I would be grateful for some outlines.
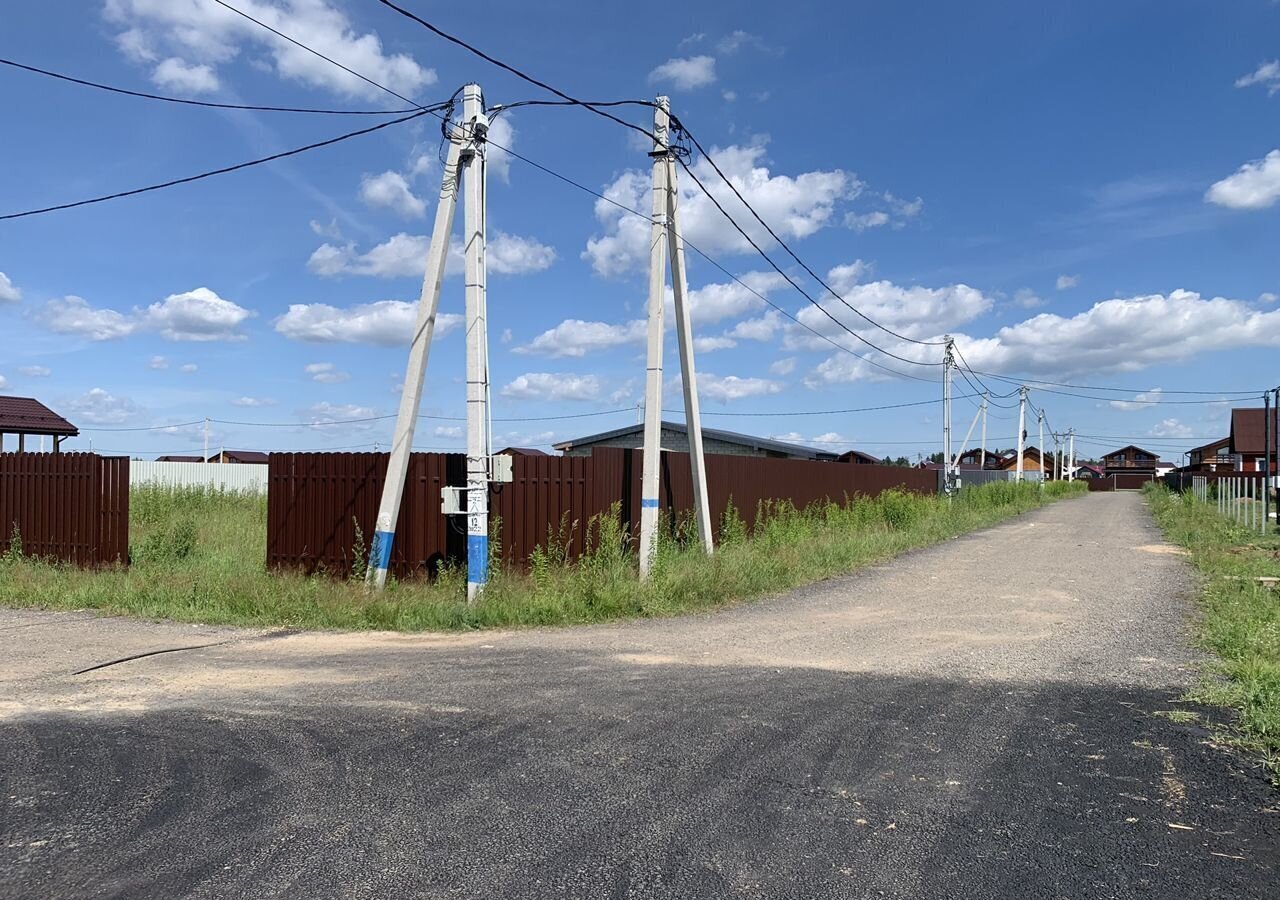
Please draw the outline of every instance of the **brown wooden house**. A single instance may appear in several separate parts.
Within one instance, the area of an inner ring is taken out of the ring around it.
[[[59,453],[62,440],[80,435],[78,429],[64,418],[33,398],[0,396],[0,452],[6,451],[5,435],[17,435],[16,450],[20,452],[29,452],[27,437],[52,437],[52,452]]]
[[[1235,471],[1237,460],[1235,456],[1231,451],[1231,440],[1229,436],[1205,444],[1188,451],[1188,464],[1184,470],[1195,472],[1226,472]]]
[[[1249,472],[1263,472],[1266,468],[1266,411],[1261,408],[1240,408],[1232,410],[1230,436],[1230,452],[1235,457],[1237,466],[1236,471]],[[1272,457],[1271,472],[1275,473],[1277,469],[1277,461],[1275,457],[1276,435],[1275,431],[1276,424],[1274,410],[1271,435],[1272,447]]]
[[[1102,464],[1106,475],[1121,474],[1144,474],[1155,475],[1159,462],[1159,455],[1133,445],[1129,445],[1102,456]]]

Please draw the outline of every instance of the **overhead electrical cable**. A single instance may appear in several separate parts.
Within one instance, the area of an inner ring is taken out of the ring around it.
[[[382,116],[404,114],[422,108],[414,103],[410,109],[386,110],[353,110],[226,103],[168,96],[122,88],[78,78],[0,57],[0,64],[86,87],[133,97],[206,108],[251,111],[360,116]]]

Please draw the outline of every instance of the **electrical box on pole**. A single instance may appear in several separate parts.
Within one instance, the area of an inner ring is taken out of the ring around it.
[[[468,483],[465,489],[456,486],[442,490],[442,508],[461,512],[464,498],[468,520],[468,596],[471,600],[487,578],[487,513],[489,469],[487,336],[485,331],[484,190],[484,146],[488,125],[480,86],[470,83],[463,88],[462,120],[448,125],[448,149],[407,364],[397,419],[369,559],[365,583],[379,590],[385,585],[410,457],[459,195],[465,187],[466,234],[464,238],[467,322]],[[484,541],[472,544],[473,525],[484,534]]]
[[[680,228],[675,158],[670,143],[669,98],[657,97],[654,115],[654,145],[651,153],[653,186],[648,311],[647,355],[644,416],[644,449],[642,469],[639,563],[641,577],[648,577],[656,544],[659,505],[663,363],[665,276],[666,263],[670,262],[690,461],[695,520],[705,552],[712,553],[713,545],[695,367],[683,239]]]

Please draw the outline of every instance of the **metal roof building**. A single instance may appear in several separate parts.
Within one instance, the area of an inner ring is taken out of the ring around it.
[[[704,453],[712,454],[750,456],[825,461],[834,461],[838,457],[834,453],[796,444],[704,427],[702,431]],[[588,456],[594,447],[642,449],[644,440],[644,425],[637,424],[553,444],[554,448],[567,456]],[[686,424],[662,421],[660,445],[665,452],[689,452]]]
[[[0,396],[0,452],[4,452],[4,437],[8,434],[17,435],[17,452],[26,452],[25,440],[27,436],[48,436],[53,438],[53,452],[59,452],[61,442],[66,438],[79,436],[79,431],[75,426],[34,398]]]

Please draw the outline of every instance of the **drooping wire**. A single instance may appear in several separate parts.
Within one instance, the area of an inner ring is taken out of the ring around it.
[[[0,64],[82,86],[133,97],[206,108],[251,111],[360,116],[383,116],[404,114],[420,108],[416,103],[409,109],[387,110],[352,110],[226,103],[175,97],[127,89],[78,78],[0,57]]]
[[[137,195],[181,185],[233,172],[304,153],[368,134],[412,120],[432,112],[430,108],[423,108],[409,114],[389,121],[324,140],[234,165],[220,168],[156,184],[82,200],[19,212],[0,215],[0,220],[10,220],[84,206]]]

